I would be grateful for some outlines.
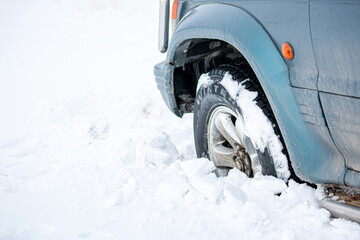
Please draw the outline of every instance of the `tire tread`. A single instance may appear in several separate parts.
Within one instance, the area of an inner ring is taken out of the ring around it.
[[[246,90],[259,93],[255,99],[256,103],[262,110],[265,115],[269,120],[272,124],[275,133],[279,138],[283,146],[283,150],[282,151],[286,156],[288,160],[289,169],[291,174],[290,178],[300,183],[304,182],[298,178],[295,173],[290,161],[289,155],[287,151],[285,143],[275,117],[272,110],[269,102],[264,91],[261,86],[255,74],[251,68],[248,64],[244,63],[237,66],[229,65],[221,65],[220,67],[216,68],[216,72],[210,71],[209,74],[215,74],[224,77],[226,73],[228,73],[233,76],[233,80],[237,81],[243,85]]]

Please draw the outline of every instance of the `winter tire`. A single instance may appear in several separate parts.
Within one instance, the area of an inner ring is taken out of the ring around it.
[[[276,122],[273,116],[268,102],[261,88],[254,79],[254,75],[243,72],[231,66],[223,66],[215,69],[209,72],[206,76],[202,76],[199,81],[195,102],[194,113],[194,131],[196,152],[198,157],[206,157],[213,161],[216,167],[215,173],[219,176],[226,176],[228,172],[231,168],[237,168],[250,177],[261,171],[263,175],[270,175],[288,180],[289,174],[286,156],[281,152],[282,146],[278,136],[279,132],[276,128]],[[249,124],[246,124],[246,107],[235,86],[240,86],[254,96],[254,105],[264,117],[266,123],[255,127],[262,128],[267,124],[272,133],[271,139],[262,150],[258,145],[255,138],[247,132]],[[225,77],[230,78],[227,85],[224,84]],[[273,146],[280,144],[280,154],[279,151],[279,146]]]

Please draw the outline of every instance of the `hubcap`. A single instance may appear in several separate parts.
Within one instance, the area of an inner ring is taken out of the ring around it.
[[[207,134],[209,154],[210,160],[212,160],[217,168],[216,173],[220,176],[225,176],[230,168],[236,168],[243,172],[250,177],[251,177],[261,169],[257,153],[250,139],[245,134],[244,130],[245,128],[243,119],[226,106],[218,106],[211,114],[208,125]]]

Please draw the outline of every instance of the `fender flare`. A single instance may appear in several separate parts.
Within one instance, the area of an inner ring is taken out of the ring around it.
[[[217,3],[206,3],[198,6],[189,11],[181,20],[178,24],[173,34],[168,50],[166,62],[170,63],[173,62],[176,50],[179,45],[185,41],[191,39],[212,39],[221,40],[230,44],[238,50],[245,58],[251,66],[264,90],[276,118],[290,156],[291,162],[296,174],[302,179],[307,181],[320,183],[323,182],[330,182],[343,184],[344,175],[346,170],[344,163],[338,159],[326,159],[330,156],[322,154],[328,149],[317,142],[313,136],[311,130],[305,122],[301,114],[293,93],[289,78],[289,71],[287,66],[267,31],[251,14],[244,9],[233,5]],[[311,159],[309,159],[309,151],[311,154]]]
[[[281,115],[275,103],[279,103],[284,97],[293,99],[293,108],[297,106],[290,90],[290,85],[288,69],[284,61],[269,35],[260,23],[245,10],[228,4],[212,3],[201,5],[189,11],[182,19],[179,23],[172,37],[167,56],[167,62],[172,63],[174,59],[177,47],[183,42],[189,39],[214,39],[221,40],[230,44],[238,50],[245,58],[253,69],[265,92],[276,116]],[[278,118],[281,122],[282,117]]]

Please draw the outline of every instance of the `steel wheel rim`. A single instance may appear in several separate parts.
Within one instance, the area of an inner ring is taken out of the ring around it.
[[[217,168],[216,172],[218,176],[222,176],[226,175],[230,168],[236,168],[243,172],[250,177],[254,176],[257,172],[261,171],[261,168],[257,152],[250,139],[246,136],[245,131],[244,121],[241,116],[242,115],[237,114],[229,108],[224,106],[220,106],[213,110],[210,116],[207,132],[208,147],[209,157],[214,163]]]

